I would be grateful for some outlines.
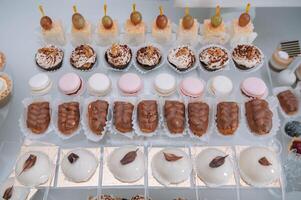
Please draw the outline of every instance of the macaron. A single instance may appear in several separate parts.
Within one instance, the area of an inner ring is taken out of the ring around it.
[[[255,77],[250,77],[246,79],[241,83],[241,90],[244,95],[250,98],[263,98],[267,95],[268,91],[267,87],[264,81],[259,78]]]
[[[95,73],[88,79],[87,86],[89,94],[95,96],[104,96],[108,94],[111,90],[111,81],[107,75],[100,73]]]
[[[59,81],[58,86],[61,92],[69,96],[74,96],[82,94],[82,93],[84,89],[84,83],[82,79],[82,78],[75,73],[67,73],[61,77]]]
[[[45,73],[39,73],[30,78],[30,79],[28,83],[29,86],[33,95],[42,95],[47,94],[50,90],[52,86],[52,82],[48,75]]]
[[[129,96],[134,96],[138,94],[141,90],[143,87],[143,83],[141,79],[137,74],[133,73],[124,73],[120,78],[118,82],[118,87],[123,94]]]
[[[173,94],[176,90],[176,81],[175,77],[167,73],[161,73],[155,77],[154,84],[154,88],[157,93],[161,96],[168,96]]]
[[[225,96],[229,95],[232,91],[233,89],[233,85],[232,81],[228,77],[220,75],[212,78],[210,82],[210,86],[209,90],[211,91],[213,95],[218,96]]]
[[[204,82],[199,79],[192,77],[188,77],[184,79],[183,79],[180,84],[179,86],[180,88],[180,92],[184,95],[190,97],[195,97],[193,98],[199,97],[203,94],[204,88]]]

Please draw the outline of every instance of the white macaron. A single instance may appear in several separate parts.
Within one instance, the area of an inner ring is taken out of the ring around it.
[[[220,75],[212,78],[209,84],[209,90],[213,95],[218,96],[226,96],[230,94],[232,91],[233,89],[233,85],[232,80],[225,76]]]
[[[162,73],[158,75],[157,75],[154,81],[154,87],[157,93],[161,96],[168,96],[172,94],[176,91],[176,81],[175,77],[167,73]]]
[[[108,94],[111,90],[111,81],[107,75],[100,73],[94,73],[88,80],[87,85],[89,94],[95,96],[104,96]]]
[[[30,78],[30,79],[28,83],[30,88],[32,92],[32,94],[37,95],[42,95],[47,94],[50,90],[52,86],[52,82],[48,75],[45,73],[39,73]]]

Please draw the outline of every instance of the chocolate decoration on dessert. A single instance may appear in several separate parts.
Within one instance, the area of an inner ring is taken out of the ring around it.
[[[184,103],[177,101],[171,101],[167,100],[165,103],[164,108],[164,115],[168,130],[173,134],[183,134],[185,127],[185,107]]]
[[[61,133],[65,135],[69,135],[73,133],[74,131],[78,129],[79,125],[80,117],[79,103],[77,102],[67,102],[69,103],[64,103],[58,106],[58,128]]]
[[[209,124],[209,108],[208,104],[201,102],[194,102],[188,104],[188,119],[189,127],[192,133],[197,136],[201,136],[205,134],[208,128]]]
[[[48,16],[43,16],[40,20],[40,24],[43,29],[47,30],[51,30],[53,22],[52,21],[50,17]]]
[[[108,102],[100,100],[98,100],[91,102],[88,106],[88,117],[89,127],[93,133],[94,133],[97,135],[101,135],[102,131],[103,132],[107,122],[107,118],[108,110],[109,105]]]
[[[143,69],[150,70],[156,67],[160,62],[162,58],[161,52],[157,47],[151,46],[146,46],[141,48],[137,51],[136,58],[137,62]]]
[[[28,157],[23,165],[23,168],[20,174],[19,173],[19,177],[21,174],[34,166],[37,160],[37,156],[36,156],[32,154],[30,154],[29,157]]]
[[[131,151],[126,154],[125,155],[120,161],[121,164],[124,165],[128,164],[132,162],[136,159],[137,155],[137,151],[140,149],[136,149],[135,151]]]
[[[75,153],[71,153],[71,155],[70,153],[68,157],[67,157],[69,162],[72,164],[76,162],[79,158],[80,157],[76,154]]]
[[[166,162],[167,161],[171,162],[176,161],[182,158],[184,157],[182,156],[178,156],[174,154],[170,153],[167,153],[163,152]]]
[[[268,102],[262,99],[254,99],[250,101],[245,103],[247,121],[250,129],[251,129],[251,131],[259,135],[264,135],[269,133],[272,128],[272,120],[273,114],[271,110],[269,108]]]
[[[38,50],[35,56],[36,63],[38,67],[44,70],[49,71],[53,71],[59,69],[62,65],[64,54],[64,52],[59,48],[53,45],[48,45],[39,49]]]
[[[229,156],[227,155],[225,156],[218,156],[213,159],[212,160],[209,164],[209,167],[213,168],[217,168],[221,166],[225,163],[225,159]]]
[[[297,154],[301,154],[301,140],[297,139],[294,139],[291,144],[289,150],[292,151],[293,151]]]
[[[13,186],[12,186],[8,188],[7,188],[4,193],[2,197],[4,200],[8,200],[12,197],[13,191]]]
[[[299,111],[298,110],[299,104],[298,99],[291,90],[286,90],[284,91],[279,93],[277,96],[278,99],[281,107],[286,114],[291,115],[292,115]]]
[[[70,61],[71,65],[76,69],[83,70],[88,70],[92,68],[96,62],[97,58],[97,56],[94,50],[91,46],[87,45],[80,45],[73,50],[71,54]]]
[[[27,118],[26,120],[27,128],[31,130],[31,132],[37,134],[41,134],[45,132],[48,128],[50,123],[51,116],[50,115],[50,107],[49,102],[36,102],[31,104],[30,104],[27,109]]]
[[[79,30],[84,28],[85,24],[85,20],[83,16],[79,13],[74,13],[72,17],[72,23],[75,28]]]
[[[159,121],[158,106],[156,101],[154,100],[146,100],[139,102],[139,103],[137,107],[137,118],[140,130],[145,133],[151,133],[155,131],[157,129]]]
[[[196,58],[194,52],[187,46],[180,46],[180,47],[172,49],[169,53],[167,58],[169,63],[178,70],[181,71],[185,71],[191,68],[194,64],[196,60]]]
[[[235,102],[219,102],[217,106],[217,110],[216,119],[217,127],[220,133],[224,135],[233,135],[236,130],[237,130],[239,122],[239,107],[237,103]]]
[[[131,103],[118,101],[114,103],[114,112],[113,110],[114,125],[116,129],[117,130],[122,133],[125,133],[130,132],[133,130],[132,119],[133,111],[134,107]]]
[[[225,65],[229,60],[228,54],[226,50],[220,47],[216,46],[210,46],[212,47],[205,48],[199,55],[199,59],[202,65],[206,70],[211,71],[215,71],[220,69],[224,67]]]
[[[266,157],[263,157],[258,160],[258,161],[261,165],[266,166],[272,165],[268,160]]]
[[[113,44],[111,47],[106,50],[105,55],[105,59],[109,65],[113,68],[118,69],[123,69],[127,68],[132,58],[132,50],[128,47],[130,46],[119,44]]]
[[[232,56],[235,64],[239,69],[246,70],[254,67],[258,64],[262,62],[263,56],[261,52],[258,48],[253,45],[245,44],[240,44],[235,47],[232,53]],[[245,64],[240,64],[243,63]]]

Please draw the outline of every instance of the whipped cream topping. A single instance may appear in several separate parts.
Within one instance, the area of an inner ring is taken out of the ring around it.
[[[106,54],[107,60],[108,62],[116,67],[122,67],[128,64],[131,60],[132,56],[132,52],[130,48],[126,45],[118,44],[113,44],[110,48],[106,50]]]
[[[137,54],[136,58],[139,63],[143,65],[150,66],[154,66],[158,64],[159,64],[160,61],[162,56],[161,57],[161,53],[159,49],[153,46],[147,46],[142,48],[140,48],[137,52]]]
[[[200,61],[205,64],[208,68],[213,69],[219,69],[228,64],[229,60],[228,54],[226,50],[220,47],[214,46],[206,48],[200,53],[199,57]]]
[[[280,59],[286,60],[289,59],[289,56],[287,52],[283,51],[278,51],[277,53]]]
[[[180,69],[187,69],[191,67],[192,67],[195,62],[195,56],[192,50],[187,46],[180,46],[180,47],[170,50],[168,57],[168,61],[175,66]]]
[[[36,61],[38,65],[46,69],[48,69],[56,66],[62,61],[63,57],[64,54],[62,50],[57,47],[53,45],[46,45],[48,46],[38,49],[36,56]]]
[[[88,45],[81,45],[77,47],[72,52],[70,60],[71,63],[74,67],[79,68],[85,67],[88,68],[96,62],[96,54],[92,47],[91,47]]]
[[[234,49],[232,53],[232,56],[234,60],[238,65],[242,65],[248,68],[252,68],[261,63],[263,59],[263,55],[260,49],[253,45],[237,45]]]

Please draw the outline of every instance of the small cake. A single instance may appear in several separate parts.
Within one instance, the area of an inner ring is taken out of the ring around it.
[[[172,148],[165,148],[154,155],[151,161],[151,166],[152,174],[157,181],[163,185],[168,186],[166,185],[173,184],[178,184],[183,182],[189,179],[192,169],[192,165],[191,160],[187,154],[187,153],[180,149]]]
[[[18,158],[15,168],[16,179],[17,177],[18,182],[27,187],[34,187],[38,186],[47,182],[51,176],[51,171],[53,166],[52,166],[48,156],[45,153],[37,151],[31,151],[25,153]]]
[[[136,147],[131,146],[128,146],[124,147],[116,148],[109,156],[107,161],[108,167],[110,171],[116,179],[122,182],[128,183],[132,183],[137,181],[141,179],[144,175],[145,171],[145,163],[144,156],[143,152]]]
[[[108,102],[101,100],[97,100],[92,102],[88,105],[88,114],[87,112],[88,117],[88,121],[90,129],[94,134],[98,135],[102,135],[102,131],[103,133],[105,126],[106,128],[107,121],[108,109],[109,105]]]
[[[262,99],[254,99],[245,103],[246,116],[248,125],[251,131],[252,132],[258,135],[265,135],[269,133],[272,128],[272,120],[273,114],[269,107],[268,102]]]
[[[142,195],[137,195],[135,196],[134,196],[130,199],[133,200],[148,200],[146,199],[151,200],[150,198],[146,198]]]
[[[195,160],[196,172],[198,177],[205,183],[210,186],[215,186],[226,185],[229,181],[231,177],[232,175],[233,177],[233,168],[230,160],[227,154],[220,150],[215,148],[207,148],[199,153],[196,158]]]
[[[114,101],[113,118],[113,124],[116,129],[117,130],[122,133],[127,133],[133,131],[132,117],[133,113],[134,105],[128,102],[116,101],[115,103]]]
[[[185,129],[185,107],[184,103],[178,101],[166,100],[164,106],[164,114],[165,122],[170,133],[173,134],[183,134]]]
[[[184,44],[195,45],[198,41],[198,30],[199,25],[197,19],[192,17],[189,13],[189,9],[187,7],[185,10],[185,15],[180,19],[177,32],[177,39],[179,43]]]
[[[105,59],[110,66],[115,69],[121,70],[127,68],[129,65],[131,61],[132,57],[132,51],[129,47],[129,46],[121,44],[113,44],[112,46],[105,51]]]
[[[13,82],[11,78],[10,78],[8,74],[4,73],[0,73],[0,108],[4,106],[9,102],[12,92],[13,86]]]
[[[277,48],[273,53],[271,59],[270,57],[269,64],[270,68],[277,72],[281,71],[288,68],[288,66],[292,63],[293,59],[294,58],[289,57],[288,53]]]
[[[284,129],[285,133],[289,136],[292,137],[300,137],[301,135],[301,122],[299,121],[290,121],[286,123]]]
[[[84,83],[82,78],[80,77],[75,73],[71,72],[64,75],[59,79],[58,86],[61,92],[66,95],[71,96],[75,96],[80,95],[83,93],[84,89]]]
[[[76,69],[78,69],[84,71],[92,69],[92,68],[95,64],[97,59],[97,56],[94,50],[91,46],[87,45],[80,45],[73,50],[71,54],[70,61],[71,65]]]
[[[301,140],[297,138],[293,138],[289,147],[289,151],[291,152],[292,151],[296,153],[297,155],[301,155]]]
[[[49,126],[51,118],[51,112],[49,102],[34,102],[29,105],[27,109],[27,116],[26,121],[27,127],[32,133],[37,134],[42,134],[46,132]]]
[[[30,189],[28,188],[17,186],[15,186],[15,182],[14,178],[9,178],[2,184],[1,185],[0,192],[0,196],[2,200],[26,200],[30,192]]]
[[[161,73],[156,76],[154,82],[154,88],[157,93],[161,96],[168,96],[173,94],[176,90],[176,81],[175,77],[167,73]]]
[[[0,71],[3,71],[4,68],[6,63],[6,58],[4,53],[0,52]]]
[[[235,102],[221,102],[217,104],[216,119],[216,123],[218,130],[221,134],[226,136],[231,135],[233,135],[237,129],[239,124],[239,107],[237,103]]]
[[[30,79],[28,83],[29,86],[32,94],[35,95],[44,95],[48,93],[51,90],[52,86],[52,82],[48,75],[45,73],[39,73],[30,78]]]
[[[214,71],[222,69],[226,67],[227,64],[228,66],[229,61],[229,57],[228,53],[226,49],[221,47],[221,46],[212,45],[202,49],[199,55],[199,59],[201,63],[202,66],[208,71]]]
[[[61,104],[58,107],[58,118],[57,125],[60,132],[64,135],[69,136],[76,131],[79,127],[80,118],[80,114],[79,103],[77,102],[69,102]]]
[[[193,67],[195,64],[196,58],[195,53],[191,50],[189,46],[179,46],[179,47],[171,49],[168,54],[168,58],[167,56],[168,61],[173,67],[179,71],[186,71]]]
[[[190,102],[188,105],[188,122],[190,131],[195,135],[195,136],[200,137],[206,133],[208,129],[209,123],[209,107],[207,103],[202,102],[198,101],[199,102]]]
[[[288,115],[293,115],[297,113],[299,109],[299,101],[295,94],[290,90],[286,90],[279,93],[277,96],[278,99],[281,107],[284,112]]]
[[[268,89],[265,83],[262,79],[255,77],[250,77],[246,79],[241,83],[241,91],[246,97],[251,98],[260,98],[258,99],[265,98],[268,94]]]
[[[205,87],[203,81],[200,80],[200,79],[192,77],[186,77],[181,81],[180,86],[179,84],[181,94],[182,94],[185,96],[195,98],[202,96],[204,92]]]
[[[257,47],[253,45],[245,44],[239,44],[233,49],[232,56],[234,62],[236,67],[239,69],[244,70],[249,70],[254,68],[258,66],[263,63],[264,59],[264,56],[261,50]]]
[[[38,50],[35,56],[36,63],[38,67],[46,71],[54,71],[60,68],[61,68],[63,60],[64,54],[64,52],[59,48],[53,45],[48,45],[39,49]]]
[[[209,83],[209,91],[214,95],[218,97],[221,97],[229,95],[232,91],[233,89],[233,85],[232,81],[228,77],[220,75],[218,76],[213,77]]]
[[[72,150],[66,154],[63,158],[61,162],[61,168],[63,173],[67,180],[77,183],[84,182],[88,181],[94,174],[96,171],[98,164],[98,160],[92,152],[88,150],[81,148],[73,150]]]
[[[71,37],[72,44],[76,46],[84,44],[88,44],[91,42],[92,32],[92,25],[79,13],[78,13],[76,8],[74,5],[73,10],[74,8],[74,13],[72,16],[72,20]]]
[[[171,42],[172,36],[172,25],[171,21],[167,18],[167,16],[163,14],[163,9],[161,5],[160,7],[160,13],[153,22],[152,25],[152,36],[156,41],[157,43],[161,44],[165,44]]]
[[[143,100],[138,103],[137,110],[137,119],[140,130],[144,133],[152,133],[157,129],[159,121],[158,105],[156,100]]]
[[[264,147],[250,147],[245,149],[240,152],[238,164],[239,164],[240,174],[243,180],[248,184],[259,187],[268,185],[279,178],[281,169],[279,162],[275,153],[269,149]]]
[[[100,73],[95,73],[88,79],[87,84],[87,88],[90,95],[97,96],[104,96],[108,94],[111,90],[112,88],[112,84],[110,79],[106,74]]]
[[[143,82],[140,77],[136,74],[132,73],[126,73],[121,76],[118,81],[118,87],[122,94],[126,95],[127,96],[135,96],[142,90],[143,86]]]
[[[136,54],[136,60],[139,66],[144,69],[147,70],[151,70],[157,67],[160,63],[162,59],[162,55],[161,51],[157,47],[150,45],[149,45],[139,49]]]

